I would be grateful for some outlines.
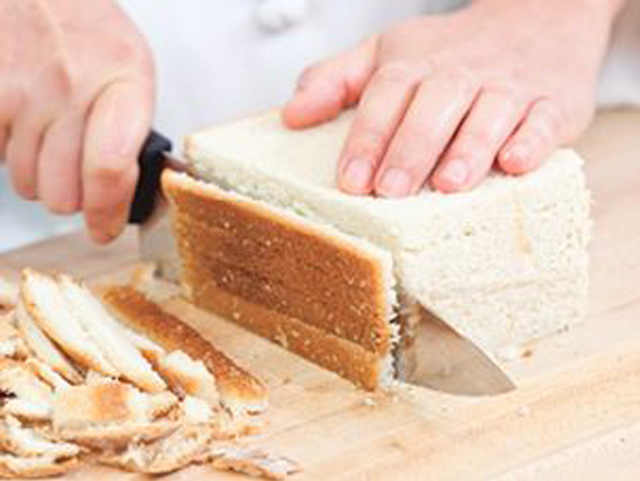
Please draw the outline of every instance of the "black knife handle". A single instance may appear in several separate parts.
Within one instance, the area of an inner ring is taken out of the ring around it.
[[[172,146],[170,140],[158,132],[152,130],[145,141],[138,157],[139,175],[136,187],[133,201],[131,205],[128,222],[132,224],[141,224],[150,216],[154,209],[156,196],[160,187],[160,178],[164,164],[164,152],[171,152]]]

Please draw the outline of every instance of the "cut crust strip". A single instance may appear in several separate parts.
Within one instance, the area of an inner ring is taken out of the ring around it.
[[[265,409],[267,404],[267,392],[261,382],[237,365],[223,353],[214,347],[194,329],[130,286],[109,286],[101,289],[102,298],[115,314],[123,318],[125,324],[148,337],[167,350],[182,350],[193,359],[201,360],[215,377],[221,400],[226,407],[235,412],[259,412]]]

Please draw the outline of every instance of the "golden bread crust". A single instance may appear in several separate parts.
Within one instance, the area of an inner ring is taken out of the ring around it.
[[[126,324],[144,334],[167,350],[181,350],[196,360],[201,360],[215,376],[218,389],[223,399],[230,397],[247,406],[264,407],[267,401],[267,391],[263,384],[249,373],[238,366],[234,362],[205,339],[194,329],[130,286],[108,286],[101,289],[100,294],[107,305],[117,314],[123,317]]]
[[[284,216],[267,206],[192,180],[172,172],[165,172],[162,185],[172,204],[172,221],[182,265],[182,281],[189,299],[196,305],[232,320],[367,389],[376,389],[380,386],[386,364],[391,356],[393,334],[388,317],[392,311],[384,275],[384,267],[378,259],[340,237],[333,236],[291,216]]]

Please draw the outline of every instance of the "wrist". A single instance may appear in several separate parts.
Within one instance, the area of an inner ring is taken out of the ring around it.
[[[512,0],[471,0],[471,7],[508,8],[532,8],[538,10],[547,7],[558,12],[569,9],[577,9],[583,13],[589,13],[603,20],[608,24],[612,24],[620,13],[625,5],[630,0],[563,0],[563,2],[546,2],[538,0],[519,0],[515,2]]]
[[[591,9],[597,14],[603,15],[611,22],[613,22],[621,11],[628,0],[571,0],[575,2],[583,4],[583,7]]]

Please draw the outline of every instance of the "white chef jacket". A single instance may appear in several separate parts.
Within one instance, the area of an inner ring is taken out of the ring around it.
[[[156,128],[174,139],[180,139],[184,134],[212,123],[283,103],[289,98],[298,75],[305,66],[350,46],[365,37],[405,18],[459,7],[467,2],[462,0],[183,0],[119,0],[149,41],[156,58],[158,89],[156,112]],[[598,98],[600,104],[640,104],[640,1],[629,0],[626,12],[620,16],[601,82]],[[50,217],[39,204],[21,201],[11,192],[6,173],[0,168],[0,251],[72,228],[80,224],[78,216],[71,218]]]

